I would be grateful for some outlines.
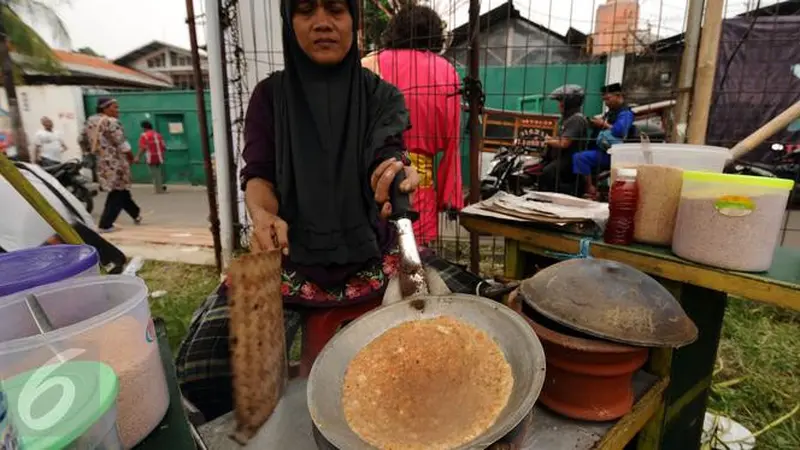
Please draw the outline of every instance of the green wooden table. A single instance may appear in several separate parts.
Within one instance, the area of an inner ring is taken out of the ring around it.
[[[167,336],[167,331],[163,321],[159,319],[154,319],[161,356],[167,380],[170,397],[170,405],[164,418],[152,433],[136,446],[134,450],[197,450],[188,425],[188,420],[183,407],[172,355]]]
[[[664,387],[662,392],[651,391],[648,404],[637,404],[633,411],[612,427],[597,449],[622,449],[637,437],[636,446],[642,450],[666,449],[671,450],[699,449],[703,423],[728,295],[732,295],[800,311],[800,251],[784,248],[778,248],[772,269],[765,273],[753,274],[723,270],[692,263],[676,257],[667,249],[648,246],[612,246],[596,240],[591,243],[589,252],[591,256],[625,263],[653,276],[672,292],[699,329],[699,338],[695,343],[677,350],[653,350],[646,370],[662,379],[653,388]],[[462,213],[460,225],[473,232],[505,238],[505,275],[510,278],[522,279],[535,273],[534,263],[544,258],[555,260],[562,259],[564,254],[578,254],[582,236],[541,230],[531,224]]]

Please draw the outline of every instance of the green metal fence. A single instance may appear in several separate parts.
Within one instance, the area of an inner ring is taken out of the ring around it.
[[[199,185],[205,182],[195,95],[194,91],[145,91],[114,93],[120,105],[120,118],[132,147],[137,149],[141,120],[150,120],[154,126],[164,137],[167,146],[165,170],[166,183]],[[552,90],[564,84],[577,84],[583,86],[587,93],[584,110],[587,115],[602,113],[602,101],[599,91],[605,80],[606,63],[590,64],[542,65],[515,67],[482,67],[480,72],[487,108],[554,114],[558,113],[557,104],[545,98]],[[469,133],[466,125],[468,113],[462,115],[462,178],[465,185],[469,186]],[[134,182],[145,183],[150,182],[150,175],[144,163],[133,166]],[[94,111],[94,106],[99,95],[86,95],[84,99],[87,113]],[[210,118],[210,96],[206,94],[206,110]],[[458,74],[463,77],[466,71],[461,67]]]
[[[546,65],[539,65],[516,67],[490,66],[482,67],[480,72],[485,98],[485,106],[489,108],[536,113],[558,114],[558,106],[556,102],[547,99],[547,95],[559,86],[566,84],[576,84],[582,86],[587,93],[584,108],[585,115],[594,115],[602,112],[602,97],[599,92],[605,81],[606,71],[606,63],[588,63],[590,64]],[[462,161],[462,179],[466,187],[470,185],[469,146],[470,135],[466,125],[468,114],[464,113],[463,120],[461,151]],[[459,68],[459,74],[463,77],[465,73],[465,68]]]
[[[140,123],[144,120],[149,120],[157,131],[163,135],[166,146],[164,173],[165,181],[170,184],[182,184],[203,185],[205,180],[195,93],[194,91],[142,91],[138,92],[117,92],[112,95],[119,101],[120,113],[120,120],[125,129],[126,136],[134,151],[138,152],[138,140],[141,133]],[[144,162],[133,165],[132,172],[134,183],[150,183],[150,173]],[[97,98],[105,95],[85,95],[84,100],[87,115],[92,113],[95,109]],[[206,94],[206,112],[210,118],[210,95]]]

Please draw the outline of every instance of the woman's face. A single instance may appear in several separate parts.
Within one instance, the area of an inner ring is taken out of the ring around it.
[[[294,31],[298,42],[303,51],[316,63],[322,65],[335,65],[343,60],[353,44],[353,19],[345,0],[300,0],[293,12],[292,18]]]
[[[115,102],[113,102],[103,110],[103,113],[111,117],[118,118],[119,114],[119,105]]]

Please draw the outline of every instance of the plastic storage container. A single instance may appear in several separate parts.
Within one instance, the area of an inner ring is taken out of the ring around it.
[[[0,254],[0,297],[7,296],[15,293],[75,277],[89,276],[99,274],[99,255],[95,248],[87,245],[49,245],[39,247]]]
[[[120,390],[117,402],[120,435],[125,448],[131,448],[149,434],[163,418],[169,404],[169,396],[155,332],[148,304],[148,291],[142,279],[126,276],[95,276],[68,280],[21,293],[5,299],[0,305],[0,346],[0,379],[6,379],[51,362],[55,354],[74,354],[74,360],[98,361],[109,365],[119,378]],[[55,330],[40,335],[32,318],[25,305],[24,297],[34,294]],[[3,325],[11,323],[14,335],[5,330]]]
[[[8,393],[11,416],[18,427],[20,448],[34,450],[71,450],[76,449],[99,450],[123,450],[118,430],[116,401],[119,388],[118,379],[111,367],[102,363],[82,361],[68,361],[42,367],[15,377],[4,383]],[[45,384],[62,385],[62,389],[38,389]],[[73,395],[65,395],[66,390],[71,390]]]
[[[18,441],[16,429],[13,424],[5,393],[0,385],[0,449],[18,449]]]
[[[753,272],[766,271],[771,267],[789,195],[794,185],[794,181],[775,178],[720,174],[686,171],[683,176],[683,183],[672,244],[672,249],[675,254],[688,260],[725,269]]]
[[[619,166],[623,167],[644,164],[652,164],[677,167],[685,170],[721,173],[725,167],[726,161],[731,158],[729,150],[719,147],[684,144],[652,143],[646,145],[639,143],[616,144],[608,151],[611,156],[611,167]]]

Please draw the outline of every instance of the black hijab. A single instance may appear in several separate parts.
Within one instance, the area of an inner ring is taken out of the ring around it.
[[[369,182],[372,170],[380,160],[390,157],[384,150],[387,139],[399,135],[409,127],[408,113],[402,95],[397,89],[361,67],[357,43],[358,11],[356,0],[346,0],[353,19],[353,44],[342,62],[334,66],[319,66],[304,53],[296,38],[292,23],[292,12],[298,0],[282,0],[283,40],[285,70],[274,75],[274,96],[277,185],[281,217],[289,224],[290,258],[294,263],[306,265],[340,265],[365,262],[380,256],[377,234],[378,212]]]

